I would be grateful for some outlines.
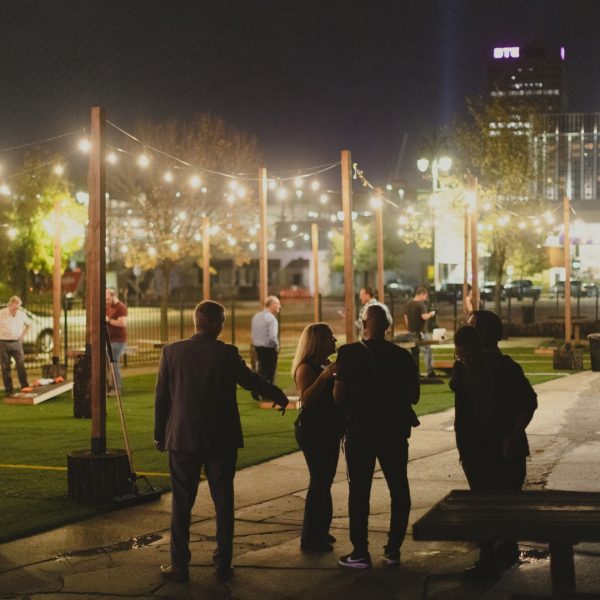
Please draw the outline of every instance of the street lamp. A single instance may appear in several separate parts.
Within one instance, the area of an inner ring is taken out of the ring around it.
[[[432,248],[434,272],[434,289],[438,289],[440,284],[439,277],[439,271],[438,267],[439,263],[437,253],[436,234],[437,230],[436,223],[436,215],[437,193],[439,190],[439,172],[447,173],[450,169],[452,165],[452,159],[447,156],[442,156],[431,159],[424,157],[417,160],[417,167],[420,172],[424,173],[429,169],[431,170],[432,180],[432,196],[430,204],[431,208]]]

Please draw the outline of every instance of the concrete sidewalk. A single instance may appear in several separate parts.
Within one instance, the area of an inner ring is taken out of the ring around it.
[[[460,573],[478,557],[474,544],[413,542],[410,532],[402,549],[402,568],[397,570],[386,568],[380,558],[389,520],[389,497],[381,473],[377,473],[371,501],[370,540],[374,569],[364,572],[349,572],[336,566],[338,556],[349,551],[345,463],[342,457],[333,490],[335,513],[332,532],[338,539],[334,555],[303,555],[298,546],[308,476],[302,455],[297,453],[240,471],[236,477],[236,530],[234,555],[235,577],[229,585],[216,582],[211,558],[215,543],[212,505],[206,485],[201,485],[191,529],[191,583],[163,582],[157,566],[169,562],[170,494],[157,502],[101,515],[80,523],[0,545],[0,598],[89,600],[93,598],[236,598],[243,599],[286,598],[339,599],[368,598],[437,599],[482,598],[494,600],[525,593],[551,597],[548,551],[543,545],[522,544],[523,562],[506,572],[500,581],[487,585],[464,582]],[[600,374],[586,372],[537,385],[540,406],[528,430],[533,454],[528,469],[528,487],[600,491]],[[467,488],[459,463],[452,430],[453,410],[424,417],[411,439],[409,472],[412,500],[411,524],[452,489]],[[577,545],[575,559],[578,591],[600,599],[600,545]]]

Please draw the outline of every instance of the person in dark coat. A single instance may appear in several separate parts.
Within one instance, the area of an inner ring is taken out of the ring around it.
[[[411,503],[407,474],[408,442],[412,428],[420,424],[412,407],[418,402],[420,393],[418,368],[408,351],[386,340],[384,336],[388,325],[387,317],[382,307],[375,305],[368,308],[363,318],[364,341],[343,345],[338,351],[334,401],[346,410],[345,454],[348,469],[349,489],[350,540],[354,548],[351,553],[340,557],[338,565],[352,569],[369,569],[372,565],[368,545],[368,523],[370,508],[370,495],[376,460],[380,463],[390,493],[391,511],[388,538],[383,554],[383,560],[389,567],[398,567],[400,563],[400,549],[406,533]]]
[[[288,402],[284,392],[248,368],[236,347],[218,340],[225,318],[225,309],[219,303],[207,300],[200,303],[194,313],[195,333],[191,338],[166,345],[162,352],[155,394],[155,447],[161,451],[168,450],[172,490],[171,551],[171,564],[161,566],[162,576],[178,581],[187,581],[189,577],[188,565],[190,561],[189,536],[191,513],[195,500],[203,465],[215,507],[217,548],[213,557],[219,580],[228,581],[233,574],[232,561],[234,522],[234,499],[233,486],[238,448],[243,447],[243,438],[236,396],[236,385],[255,391],[284,409]]]
[[[455,335],[456,360],[450,385],[455,394],[455,435],[461,463],[470,488],[475,491],[520,490],[524,484],[526,473],[526,457],[530,454],[525,430],[537,407],[537,397],[519,365],[508,356],[501,353],[496,343],[492,345],[490,339],[502,335],[496,324],[484,331],[483,337],[475,327],[467,326],[458,329]],[[478,575],[495,575],[518,560],[519,552],[517,543],[508,539],[498,543],[480,542],[480,557],[471,573]],[[486,315],[480,322],[491,323],[495,320]],[[478,312],[488,311],[475,311],[475,320]]]

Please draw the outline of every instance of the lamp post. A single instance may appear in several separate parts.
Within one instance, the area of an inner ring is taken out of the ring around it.
[[[432,180],[432,195],[430,203],[431,211],[432,243],[432,253],[434,273],[434,288],[438,289],[440,284],[439,269],[438,270],[439,263],[437,254],[438,250],[438,245],[436,242],[436,234],[437,230],[436,223],[437,212],[436,214],[437,195],[439,188],[439,177],[440,171],[447,173],[450,169],[452,165],[452,159],[446,156],[442,156],[429,159],[424,157],[417,160],[417,167],[420,172],[424,173],[429,169],[431,170]]]

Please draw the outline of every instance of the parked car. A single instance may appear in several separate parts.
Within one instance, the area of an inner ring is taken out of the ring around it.
[[[589,296],[596,295],[596,283],[585,284],[578,280],[571,280],[570,284],[571,288],[571,295],[574,297]],[[565,295],[565,281],[558,281],[552,288],[552,292],[563,298]]]
[[[527,279],[522,279],[518,280],[514,280],[505,284],[504,288],[507,297],[515,298],[518,300],[525,298],[531,298],[538,300],[541,294],[541,289],[539,286],[535,286],[531,280]]]
[[[480,298],[487,301],[491,301],[495,299],[496,282],[485,282],[482,287],[480,291]],[[500,299],[505,301],[506,297],[506,292],[504,286],[500,286]]]
[[[32,322],[31,326],[28,331],[23,342],[23,348],[26,353],[52,353],[54,343],[53,334],[53,320],[52,316],[35,314],[23,306],[23,309]],[[7,305],[3,304],[0,308],[3,308]]]
[[[411,296],[414,292],[414,288],[412,285],[405,283],[400,280],[394,280],[386,283],[385,286],[386,291],[393,294],[399,295],[405,297]]]
[[[463,283],[443,283],[440,287],[440,289],[435,292],[435,297],[438,302],[445,301],[453,303],[457,300],[462,299],[463,289]]]

